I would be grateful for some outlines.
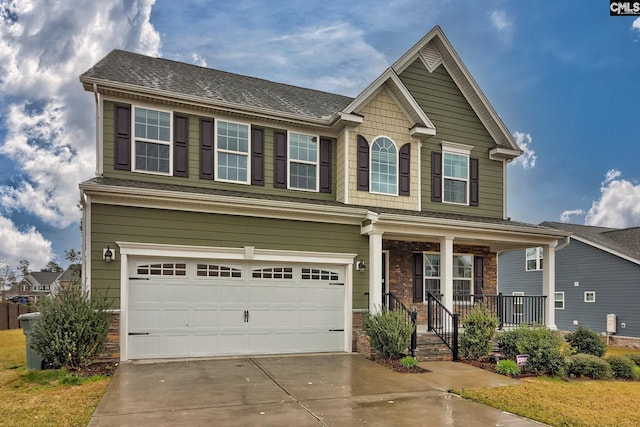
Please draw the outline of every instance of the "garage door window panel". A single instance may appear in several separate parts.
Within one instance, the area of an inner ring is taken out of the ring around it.
[[[197,264],[197,270],[196,274],[200,277],[208,277],[231,278],[242,278],[242,272],[241,268],[232,266],[221,265],[211,264]]]
[[[280,279],[293,280],[293,267],[266,267],[268,268],[254,269],[252,272],[252,277],[262,279]]]
[[[139,265],[136,270],[138,275],[149,276],[186,276],[186,264],[182,263],[156,263],[154,264],[149,264]]]
[[[312,268],[302,268],[302,280],[332,281],[336,281],[339,280],[339,275],[337,272],[331,271]]]

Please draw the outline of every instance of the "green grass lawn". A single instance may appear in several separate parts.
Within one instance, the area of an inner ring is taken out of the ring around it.
[[[568,381],[543,377],[529,380],[520,385],[491,388],[483,388],[454,391],[461,396],[499,409],[555,426],[637,426],[640,422],[640,381]],[[610,348],[606,354],[640,353],[640,350]]]
[[[86,378],[74,377],[62,370],[35,371],[26,369],[25,338],[21,329],[0,331],[0,426],[86,426],[91,416],[110,382],[110,378],[101,376]]]

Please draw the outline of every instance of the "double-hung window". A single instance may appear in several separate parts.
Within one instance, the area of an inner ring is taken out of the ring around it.
[[[289,173],[289,188],[303,190],[318,191],[318,176],[319,170],[318,163],[319,151],[318,137],[312,135],[300,134],[291,132],[289,135],[289,157],[288,161]]]
[[[163,174],[171,174],[171,157],[172,133],[171,124],[172,114],[168,112],[138,107],[134,107],[134,135],[135,141],[134,148],[135,170]]]
[[[565,307],[565,296],[564,292],[555,292],[554,295],[554,308],[557,309],[564,309]]]
[[[398,194],[398,152],[395,143],[387,137],[378,137],[373,142],[371,146],[371,187],[370,191],[374,193],[378,193],[396,195]]]
[[[473,285],[473,255],[457,254],[453,256],[453,296],[455,301],[470,301]],[[437,296],[442,295],[441,278],[441,261],[440,254],[434,253],[428,253],[424,255],[424,299],[425,301],[428,291]]]
[[[249,183],[249,149],[250,145],[249,134],[249,126],[245,124],[234,123],[218,120],[216,123],[217,162],[216,173],[216,179],[222,181],[229,181],[239,183]]]
[[[526,271],[537,271],[543,269],[543,247],[537,247],[535,248],[530,248],[526,249]]]
[[[464,204],[468,204],[468,198],[469,160],[469,156],[455,153],[443,152],[443,179],[444,183],[443,200],[446,202]]]

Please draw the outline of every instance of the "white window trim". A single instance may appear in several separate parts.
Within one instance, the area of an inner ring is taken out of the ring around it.
[[[251,153],[252,141],[251,124],[243,122],[239,122],[217,119],[214,122],[214,132],[215,166],[214,164],[215,181],[249,185],[251,184]],[[246,153],[225,149],[218,149],[218,126],[220,122],[231,124],[247,126],[248,130],[248,144]],[[219,178],[218,174],[219,172],[218,161],[220,152],[235,155],[242,155],[246,154],[247,160],[247,180],[245,181],[232,180]]]
[[[474,147],[469,145],[450,142],[442,141],[441,145],[442,149],[442,203],[464,206],[469,206],[470,194],[470,159],[471,151]],[[467,158],[467,174],[466,179],[447,177],[444,172],[444,161],[445,153],[461,155]],[[454,202],[445,200],[445,183],[446,179],[458,181],[462,181],[466,183],[466,202],[464,203]]]
[[[131,112],[131,169],[133,172],[164,176],[173,176],[173,172],[174,126],[174,116],[173,111],[154,107],[156,106],[138,104],[132,105]],[[170,114],[169,115],[169,122],[170,126],[169,137],[169,141],[154,140],[145,138],[137,138],[135,132],[135,112],[136,108],[156,111]],[[169,145],[169,173],[143,170],[136,169],[136,141],[165,145]]]
[[[594,291],[585,291],[584,294],[584,302],[587,303],[595,303],[596,301],[596,292]],[[589,300],[587,296],[588,294],[592,294],[593,295],[593,299],[591,300]]]
[[[370,152],[369,161],[369,175],[370,189],[373,182],[373,170],[372,166],[373,154],[372,148],[375,141],[381,138],[385,138],[389,140],[394,145],[396,152],[396,176],[395,183],[396,193],[387,193],[374,191],[370,190],[370,194],[376,194],[388,196],[399,196],[399,150],[398,145],[391,137],[384,135],[379,135],[374,138],[369,147],[369,154]]]
[[[543,248],[541,247],[536,247],[534,248],[529,248],[525,249],[525,271],[541,271],[543,270],[543,266],[541,266],[542,262],[544,259],[544,255]],[[529,258],[527,256],[527,251],[530,249],[535,249],[536,251],[536,268],[530,269],[528,265]]]
[[[319,184],[320,178],[319,174],[320,170],[320,139],[319,135],[310,134],[301,132],[287,131],[287,177],[286,175],[287,183],[287,189],[311,192],[319,192]],[[316,177],[316,184],[315,189],[310,189],[294,187],[291,186],[290,173],[290,166],[292,162],[290,146],[291,134],[295,134],[299,135],[308,136],[316,139],[316,162],[312,162],[299,160],[292,160],[295,163],[311,165],[315,165]]]
[[[563,292],[555,292],[554,295],[554,309],[557,310],[564,310],[565,308],[565,292],[561,291]],[[555,304],[558,301],[555,299],[555,295],[562,295],[562,307],[560,308],[556,307]]]
[[[427,252],[423,252],[423,302],[426,302],[426,283],[425,283],[427,279],[433,279],[442,280],[442,275],[437,277],[431,276],[426,276],[426,263],[424,260],[425,255],[439,255],[441,258],[441,252],[436,252],[429,251]],[[471,278],[466,278],[452,277],[452,280],[468,280],[470,283],[470,290],[469,294],[472,295],[473,293],[474,279],[474,264],[473,260],[474,254],[470,253],[454,253],[452,257],[461,256],[471,256]],[[441,287],[440,290],[440,294],[443,294],[442,289],[442,282],[440,282]],[[442,270],[440,273],[442,274]],[[468,303],[472,303],[471,301]]]

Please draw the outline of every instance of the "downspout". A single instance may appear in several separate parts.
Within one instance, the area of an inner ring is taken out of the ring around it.
[[[95,100],[96,108],[96,165],[95,176],[102,176],[102,156],[103,158],[102,148],[103,144],[102,137],[103,116],[102,111],[102,99],[100,94],[97,89],[97,84],[93,82],[93,91]]]
[[[570,244],[570,240],[571,238],[570,236],[566,236],[565,239],[564,243],[563,243],[556,247],[555,251],[557,252],[565,248]]]

